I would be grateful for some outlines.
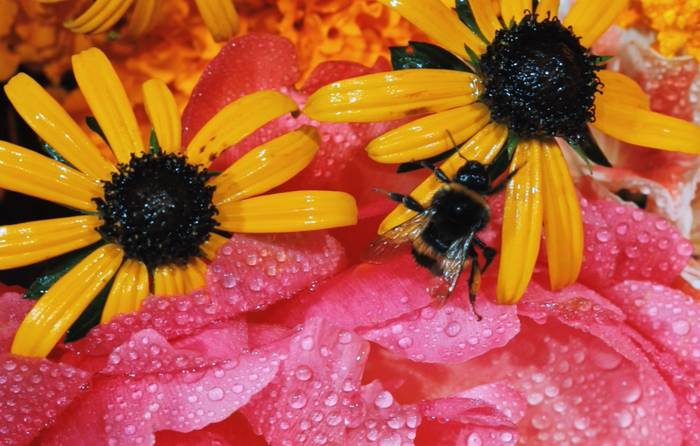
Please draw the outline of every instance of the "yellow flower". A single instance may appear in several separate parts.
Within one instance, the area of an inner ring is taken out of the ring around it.
[[[131,8],[131,13],[127,24],[123,32],[128,35],[138,36],[149,30],[159,16],[163,0],[95,0],[89,7],[76,17],[65,22],[65,26],[73,32],[83,34],[99,34],[112,30],[119,20],[123,18]],[[194,0],[200,14],[216,41],[224,41],[231,37],[238,31],[239,19],[232,0]],[[37,0],[41,3],[58,3],[66,0]]]
[[[36,263],[86,247],[89,252],[49,288],[24,319],[17,332],[11,350],[16,354],[41,357],[46,355],[91,302],[113,280],[102,315],[103,322],[121,313],[135,311],[147,294],[174,295],[200,288],[204,283],[206,264],[227,240],[221,233],[274,233],[316,230],[355,224],[357,209],[353,198],[346,193],[325,191],[304,191],[264,194],[297,174],[310,163],[318,148],[319,138],[315,130],[307,126],[279,137],[249,152],[220,174],[205,169],[228,146],[235,144],[267,122],[297,109],[295,102],[277,91],[262,91],[240,98],[220,110],[181,150],[180,121],[173,96],[161,80],[149,80],[142,86],[146,109],[157,138],[156,146],[147,151],[124,89],[107,57],[94,47],[73,57],[73,68],[78,83],[118,163],[108,161],[89,138],[51,96],[26,74],[15,75],[4,88],[19,114],[66,162],[59,162],[10,143],[0,141],[0,187],[64,205],[81,213],[75,216],[0,227],[0,268],[8,269]]]
[[[656,47],[661,54],[667,57],[672,57],[687,54],[700,61],[700,0],[633,0],[625,13],[620,20],[623,26],[633,26],[643,29],[647,29],[656,32]]]
[[[626,7],[627,0],[577,0],[562,24],[556,16],[558,1],[541,0],[535,9],[529,0],[501,0],[499,14],[491,0],[459,1],[459,16],[439,0],[382,0],[450,52],[429,44],[411,46],[394,54],[393,64],[402,70],[358,77],[326,85],[310,97],[303,112],[316,120],[366,122],[422,116],[373,140],[367,147],[370,157],[381,163],[402,163],[435,157],[448,151],[457,143],[461,148],[440,167],[450,176],[464,163],[460,156],[489,163],[505,152],[510,158],[510,172],[520,169],[506,187],[497,300],[502,303],[515,303],[521,298],[532,276],[544,227],[551,288],[563,288],[577,280],[582,261],[583,230],[576,190],[556,137],[567,140],[583,157],[600,164],[608,163],[589,132],[589,125],[611,136],[630,143],[665,150],[700,153],[700,128],[687,122],[649,111],[649,100],[634,80],[603,68],[603,60],[591,54],[588,48]],[[426,206],[440,183],[433,176],[424,181],[411,195]],[[397,226],[415,214],[401,205],[382,222],[380,233]]]

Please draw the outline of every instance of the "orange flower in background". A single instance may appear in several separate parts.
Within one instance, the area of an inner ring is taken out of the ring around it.
[[[700,0],[633,0],[621,21],[622,26],[630,26],[653,31],[657,34],[655,47],[663,56],[670,57],[686,54],[691,56],[700,61]]]

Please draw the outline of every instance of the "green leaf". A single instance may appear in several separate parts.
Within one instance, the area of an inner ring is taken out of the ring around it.
[[[468,0],[455,0],[455,8],[459,18],[469,29],[483,41],[488,45],[490,43],[478,26],[474,17],[473,12],[469,3]]]
[[[595,62],[597,65],[601,65],[606,63],[614,57],[615,56],[608,55],[605,55],[601,56],[596,56],[595,58]]]
[[[67,331],[65,338],[65,343],[74,342],[84,337],[88,332],[92,328],[100,323],[101,315],[105,305],[109,292],[111,289],[114,282],[114,277],[108,284],[104,287]]]
[[[110,144],[109,143],[101,127],[95,117],[91,116],[87,116],[85,119],[87,125],[92,131],[96,133],[108,144]]]
[[[470,63],[475,73],[476,72],[480,72],[480,60],[478,55],[470,48],[466,45],[465,46],[465,50],[467,53],[470,59]]]
[[[158,141],[157,136],[154,129],[151,129],[149,139],[149,149],[152,154],[157,154],[161,152],[161,148]]]
[[[438,46],[428,43],[411,41],[408,46],[402,47],[391,47],[390,50],[393,70],[430,68],[445,69],[461,71],[471,71],[469,67],[460,59],[448,51]]]
[[[435,164],[444,160],[448,158],[455,153],[456,153],[459,147],[456,146],[448,150],[432,157],[422,160],[430,162],[431,164]],[[420,161],[415,162],[409,162],[403,163],[399,165],[396,171],[398,173],[404,173],[420,169],[422,168]]]
[[[56,161],[67,165],[72,167],[70,163],[64,158],[51,146],[46,142],[42,140],[41,145],[42,149],[47,153],[47,155]]]
[[[66,254],[51,261],[48,265],[43,274],[34,281],[25,292],[23,297],[26,299],[37,300],[46,293],[51,286],[58,281],[61,277],[103,243],[99,242],[82,249]]]
[[[573,147],[575,151],[587,161],[591,161],[599,165],[607,167],[612,167],[612,165],[598,145],[595,139],[587,127],[577,134],[567,138],[567,142]]]
[[[489,165],[488,168],[489,177],[492,181],[501,176],[508,168],[511,162],[516,147],[519,140],[515,135],[510,134],[506,142],[506,143]]]

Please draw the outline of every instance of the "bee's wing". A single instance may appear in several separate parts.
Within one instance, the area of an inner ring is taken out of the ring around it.
[[[468,235],[457,240],[450,246],[445,256],[440,259],[440,266],[442,273],[440,278],[441,286],[433,287],[433,294],[437,297],[443,299],[450,295],[456,286],[459,277],[462,271],[468,255],[469,249],[474,237],[474,232],[468,233]]]
[[[383,233],[374,241],[369,246],[364,256],[366,261],[372,262],[376,262],[392,252],[405,243],[410,242],[419,237],[426,227],[435,213],[434,209],[429,208],[413,217],[405,222]]]

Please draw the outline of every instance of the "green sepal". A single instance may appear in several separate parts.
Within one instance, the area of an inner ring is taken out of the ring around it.
[[[87,116],[85,119],[87,125],[92,131],[96,133],[109,145],[109,143],[100,125],[94,116]]]
[[[436,164],[437,163],[445,160],[451,156],[458,151],[459,147],[456,146],[448,150],[432,157],[419,161],[402,163],[398,167],[396,171],[398,173],[404,173],[417,170],[422,168],[421,161],[426,161],[432,164]]]
[[[567,143],[573,147],[576,152],[586,160],[605,167],[612,167],[612,165],[598,145],[595,139],[588,128],[586,127],[575,135],[571,136],[566,139]]]
[[[605,64],[615,56],[608,55],[604,55],[602,56],[596,56],[595,59],[595,64],[597,65],[601,65]]]
[[[392,66],[394,70],[431,68],[455,70],[460,71],[473,71],[462,60],[448,51],[438,46],[428,43],[422,42],[410,41],[408,46],[390,48]]]
[[[67,343],[74,342],[84,337],[88,332],[92,328],[100,323],[102,313],[108,296],[114,282],[114,277],[108,283],[92,301],[78,318],[67,331],[64,340]]]
[[[489,44],[489,41],[482,32],[477,24],[472,10],[468,0],[455,0],[455,8],[458,16],[461,21],[478,37],[487,44]]]
[[[65,254],[49,262],[42,275],[36,279],[34,281],[25,292],[23,296],[25,299],[36,300],[43,296],[48,290],[52,286],[71,269],[101,245],[104,242],[99,242],[82,249]]]
[[[44,152],[50,157],[54,160],[72,167],[70,163],[63,157],[51,146],[45,141],[41,141],[41,146]]]
[[[149,147],[150,153],[155,154],[161,153],[162,150],[157,138],[157,136],[154,129],[151,129],[149,137]]]
[[[466,45],[465,46],[465,50],[468,55],[470,59],[470,63],[473,69],[473,72],[478,73],[481,71],[480,68],[480,60],[478,55],[470,48]]]
[[[492,181],[501,176],[508,168],[511,162],[519,140],[519,138],[511,133],[510,132],[507,141],[496,156],[488,166],[489,177]]]

